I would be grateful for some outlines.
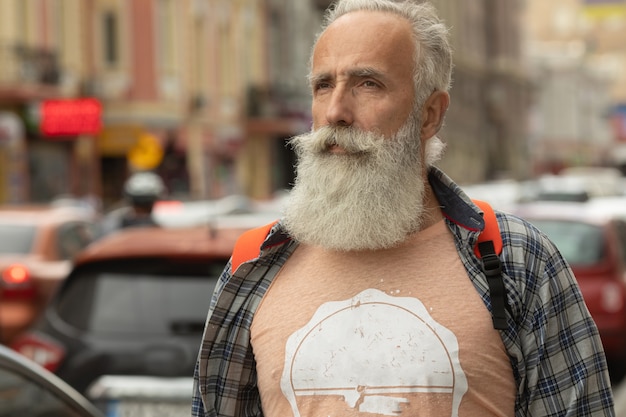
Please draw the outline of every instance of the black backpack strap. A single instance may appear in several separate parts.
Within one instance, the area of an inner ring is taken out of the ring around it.
[[[507,330],[506,310],[508,305],[504,283],[502,276],[502,270],[501,261],[495,251],[493,241],[490,240],[478,243],[478,249],[481,255],[483,270],[486,276],[489,289],[492,309],[492,319],[494,328],[498,330]]]
[[[502,274],[502,266],[499,256],[502,251],[502,238],[496,216],[494,211],[489,203],[481,200],[473,199],[473,202],[483,211],[484,215],[485,226],[478,237],[478,241],[474,249],[475,254],[482,262],[482,268],[487,280],[492,310],[492,319],[494,328],[500,330],[504,330],[508,328],[506,314],[507,309],[512,313],[508,304],[505,287]]]

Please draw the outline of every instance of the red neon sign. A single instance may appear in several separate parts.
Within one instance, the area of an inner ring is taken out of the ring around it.
[[[40,128],[42,133],[46,136],[73,136],[83,134],[95,134],[99,133],[102,127],[102,105],[97,99],[89,98],[82,98],[80,99],[66,99],[46,100],[42,102],[41,111],[41,121]]]

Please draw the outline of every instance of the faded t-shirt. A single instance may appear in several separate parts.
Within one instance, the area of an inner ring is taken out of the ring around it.
[[[510,363],[498,332],[493,328],[490,314],[469,279],[444,223],[440,222],[414,236],[402,246],[388,250],[356,253],[338,253],[303,245],[297,249],[272,283],[253,319],[251,339],[257,366],[259,388],[265,417],[426,416],[452,416],[477,417],[514,415],[515,384]]]

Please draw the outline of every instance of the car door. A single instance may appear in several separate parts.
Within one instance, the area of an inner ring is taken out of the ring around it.
[[[105,417],[98,409],[76,391],[57,377],[12,350],[0,345],[0,417]]]

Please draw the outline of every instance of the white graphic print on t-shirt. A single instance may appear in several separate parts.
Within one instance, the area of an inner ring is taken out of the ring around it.
[[[392,297],[378,290],[369,289],[346,301],[330,302],[321,305],[308,323],[289,337],[286,346],[285,364],[281,382],[281,389],[291,405],[294,416],[299,417],[298,400],[305,397],[310,398],[329,396],[342,396],[349,407],[362,413],[396,416],[402,412],[402,406],[425,396],[437,396],[437,402],[447,402],[443,409],[451,411],[450,416],[458,416],[459,405],[468,385],[458,357],[459,346],[455,335],[433,319],[420,300],[410,297]]]

